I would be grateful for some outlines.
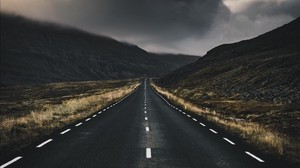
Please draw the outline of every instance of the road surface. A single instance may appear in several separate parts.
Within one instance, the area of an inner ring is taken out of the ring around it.
[[[58,132],[46,137],[39,142],[28,147],[7,159],[1,161],[1,167],[36,168],[124,168],[188,168],[192,167],[199,168],[201,167],[206,168],[245,168],[268,167],[283,167],[282,163],[274,159],[264,156],[245,144],[237,138],[232,136],[210,123],[192,114],[187,113],[170,104],[161,97],[149,86],[148,82],[143,82],[137,90],[125,99],[110,106],[81,121],[70,125]]]

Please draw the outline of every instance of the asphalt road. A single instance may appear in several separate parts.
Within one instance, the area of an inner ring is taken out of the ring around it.
[[[132,94],[123,100],[77,123],[72,124],[60,131],[47,137],[39,142],[28,147],[7,159],[1,161],[1,167],[38,168],[123,168],[127,167],[130,168],[169,168],[174,167],[185,168],[189,167],[202,168],[245,168],[268,167],[284,167],[284,163],[271,157],[263,155],[258,152],[253,148],[244,144],[241,140],[227,133],[210,123],[199,117],[187,113],[182,110],[172,106],[156,93],[153,90],[148,84],[144,83]]]

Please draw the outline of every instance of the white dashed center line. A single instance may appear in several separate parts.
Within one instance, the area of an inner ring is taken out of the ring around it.
[[[206,125],[200,122],[199,124],[203,126],[204,128]]]
[[[83,124],[82,123],[82,122],[79,123],[75,125],[77,127]]]
[[[103,112],[101,111],[99,112],[97,113],[100,114]]]
[[[88,118],[84,121],[88,121],[92,118]]]
[[[45,145],[53,140],[54,139],[50,139],[46,140],[46,141],[42,143],[35,147],[39,148]]]
[[[191,118],[195,121],[197,121],[197,119],[193,118]]]
[[[147,112],[148,111],[144,111],[145,115]]]
[[[232,145],[235,145],[235,143],[228,139],[224,137],[223,139]]]
[[[151,148],[146,148],[146,158],[148,158],[148,159],[152,157],[151,154]]]
[[[98,115],[93,115],[93,117],[96,117]]]
[[[72,129],[68,129],[60,133],[62,135],[70,131]]]
[[[247,151],[244,152],[253,158],[260,162],[264,162],[264,160],[263,160],[251,153]]]
[[[4,168],[19,160],[23,157],[21,156],[19,156],[6,163],[0,166],[0,168]]]
[[[149,132],[149,127],[146,127],[146,132]]]
[[[183,112],[181,113],[185,114],[187,113]]]
[[[187,117],[192,117],[189,115],[187,115]]]
[[[146,118],[145,116],[145,120],[148,120],[147,116]]]
[[[218,133],[214,130],[212,129],[211,129],[209,129],[210,131],[216,134]]]

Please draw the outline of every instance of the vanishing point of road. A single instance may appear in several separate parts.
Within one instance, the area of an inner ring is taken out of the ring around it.
[[[1,162],[0,168],[8,167],[29,168],[124,168],[188,168],[192,167],[197,168],[245,168],[268,167],[284,167],[283,163],[268,157],[264,157],[235,137],[211,123],[197,116],[187,112],[172,105],[152,89],[148,81],[145,80],[137,90],[128,96],[121,100],[76,123],[71,124],[62,130],[47,137],[39,142],[26,148],[13,157]]]

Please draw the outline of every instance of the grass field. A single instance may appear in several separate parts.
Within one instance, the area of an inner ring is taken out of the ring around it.
[[[139,84],[138,80],[127,80],[122,81],[95,81],[79,82],[57,83],[45,84],[30,86],[20,86],[0,87],[0,105],[1,109],[0,116],[0,143],[1,155],[7,155],[21,148],[42,137],[62,128],[66,125],[88,116],[100,109],[120,99],[134,90]]]
[[[172,102],[182,107],[182,108],[195,113],[206,118],[206,119],[219,125],[223,128],[242,138],[247,142],[254,145],[263,151],[274,154],[279,157],[287,160],[296,164],[300,164],[300,111],[299,106],[277,102],[256,101],[250,100],[248,101],[236,99],[235,97],[226,97],[218,96],[218,93],[198,90],[192,90],[180,88],[173,90],[161,87],[152,82],[151,85],[161,94]],[[206,95],[210,95],[208,99]]]

